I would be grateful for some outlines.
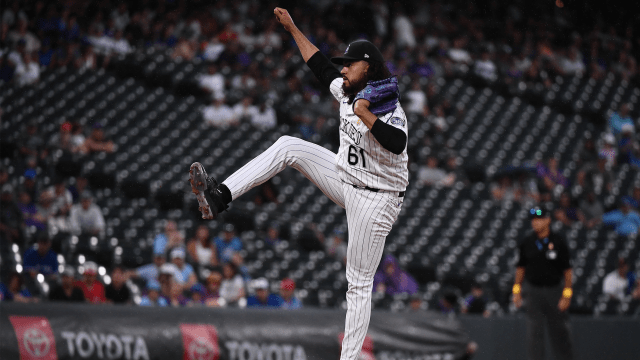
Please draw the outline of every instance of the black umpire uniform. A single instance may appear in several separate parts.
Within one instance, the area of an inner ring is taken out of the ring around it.
[[[522,298],[526,298],[527,328],[527,354],[529,360],[544,360],[544,330],[546,322],[553,351],[557,360],[573,360],[572,346],[567,309],[572,295],[571,284],[572,273],[569,250],[565,239],[561,236],[550,231],[550,210],[538,207],[530,210],[531,223],[534,232],[525,237],[519,246],[519,260],[517,264],[516,279],[513,290],[515,306],[519,307],[522,302]]]

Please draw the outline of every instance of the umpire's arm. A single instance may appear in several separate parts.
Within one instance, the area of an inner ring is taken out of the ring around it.
[[[517,309],[522,306],[522,297],[521,293],[522,289],[522,284],[524,279],[525,271],[525,266],[518,266],[516,269],[515,280],[512,292],[513,292],[513,302]]]

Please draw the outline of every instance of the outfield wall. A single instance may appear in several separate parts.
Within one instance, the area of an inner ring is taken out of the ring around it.
[[[336,310],[306,309],[297,311],[240,309],[180,308],[153,308],[129,306],[110,306],[55,304],[51,303],[31,304],[0,303],[0,358],[4,360],[19,359],[55,360],[60,359],[124,359],[128,360],[149,359],[218,360],[275,360],[338,359],[340,347],[337,335],[343,331],[345,312]],[[374,310],[369,331],[377,360],[419,359],[424,360],[448,360],[463,359],[469,341],[475,341],[479,347],[474,360],[525,359],[525,316],[513,316],[490,318],[467,316],[453,318],[430,312],[408,313],[394,313]],[[640,359],[640,319],[612,318],[572,317],[571,322],[577,360]]]

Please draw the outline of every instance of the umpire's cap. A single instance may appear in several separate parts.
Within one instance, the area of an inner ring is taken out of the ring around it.
[[[346,49],[345,54],[341,56],[331,58],[331,61],[336,64],[342,65],[346,61],[358,61],[362,60],[370,62],[373,61],[384,62],[382,54],[378,48],[372,43],[366,40],[358,40],[349,44]]]
[[[549,217],[551,213],[550,209],[544,206],[538,206],[531,208],[529,211],[529,216],[531,219],[536,218],[540,218]]]

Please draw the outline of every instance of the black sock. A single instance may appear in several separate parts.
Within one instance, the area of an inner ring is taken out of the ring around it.
[[[232,196],[230,191],[227,186],[221,183],[218,187],[219,190],[221,194],[222,201],[223,201],[225,205],[229,204],[232,200]]]

